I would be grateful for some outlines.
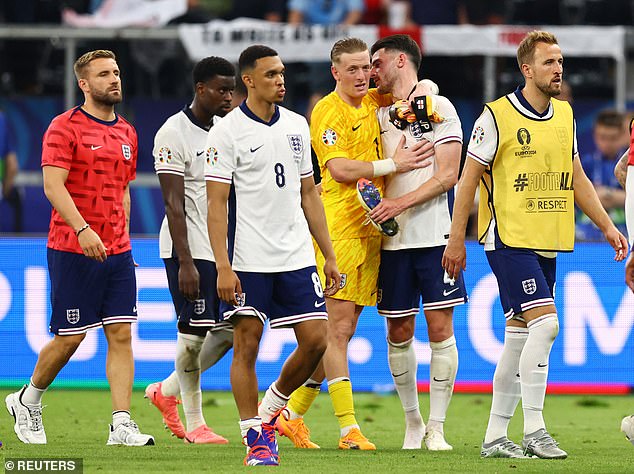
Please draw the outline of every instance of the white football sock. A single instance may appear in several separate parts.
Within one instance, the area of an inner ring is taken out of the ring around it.
[[[343,438],[347,436],[353,428],[354,429],[359,429],[360,431],[360,426],[357,424],[353,424],[340,429],[340,437]]]
[[[41,389],[35,386],[31,379],[27,385],[25,390],[21,397],[21,402],[25,405],[29,405],[31,406],[36,405],[40,405],[42,397],[48,388]]]
[[[445,340],[440,342],[430,342],[431,351],[430,374],[430,414],[427,426],[428,431],[432,429],[442,432],[447,410],[452,396],[458,365],[458,354],[454,335]]]
[[[528,323],[528,337],[521,354],[519,363],[522,402],[524,417],[524,434],[527,435],[545,427],[543,416],[543,408],[547,383],[549,357],[552,346],[559,330],[559,325],[556,313],[550,313],[542,316]]]
[[[421,428],[424,432],[425,426],[424,422],[419,408],[408,411],[406,411],[405,414],[406,427],[416,429]]]
[[[116,428],[119,424],[128,422],[132,419],[131,418],[129,411],[123,410],[119,410],[117,411],[113,411],[112,414],[112,424],[113,428]]]
[[[162,395],[167,397],[174,396],[179,396],[180,392],[180,388],[178,378],[176,371],[173,371],[167,378],[162,381],[161,386],[161,391]],[[178,344],[178,338],[177,340],[177,346]]]
[[[176,371],[178,378],[184,414],[186,418],[187,430],[188,432],[192,431],[205,423],[202,411],[201,403],[200,380],[200,360],[199,356],[204,338],[200,336],[178,333],[177,348],[175,363]]]
[[[239,421],[240,431],[241,429],[241,435],[244,440],[244,444],[247,445],[246,440],[247,433],[249,429],[254,429],[261,434],[262,430],[262,419],[258,416],[255,417]]]
[[[200,351],[200,356],[201,372],[205,371],[217,363],[227,352],[233,346],[233,330],[224,329],[223,330],[211,331],[207,333]]]
[[[202,395],[200,390],[196,391],[188,392],[181,392],[183,410],[186,421],[186,431],[191,432],[200,427],[206,424],[202,411]]]
[[[209,331],[206,335],[200,351],[200,362],[201,374],[220,360],[233,345],[233,331],[226,329],[215,331]],[[161,388],[161,392],[165,397],[174,396],[179,396],[180,392],[180,388],[177,374],[174,370],[162,383]]]
[[[279,413],[279,411],[285,407],[291,397],[283,395],[277,388],[274,381],[267,390],[258,409],[258,413],[263,423],[270,423],[274,416]]]
[[[422,420],[420,413],[417,386],[417,362],[412,339],[401,343],[394,343],[388,339],[388,361],[390,369],[398,395],[406,415],[406,423],[408,416],[411,421]]]
[[[492,402],[489,421],[486,432],[484,442],[489,443],[503,437],[508,437],[508,425],[515,411],[521,396],[519,369],[520,356],[528,335],[528,328],[508,326],[505,331],[505,337],[503,349],[494,373]]]

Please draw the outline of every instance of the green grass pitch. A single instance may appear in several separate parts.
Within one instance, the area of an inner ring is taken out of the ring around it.
[[[0,458],[63,457],[83,457],[85,473],[154,473],[158,472],[187,473],[208,472],[219,473],[266,469],[278,472],[325,473],[362,473],[371,474],[420,472],[439,473],[529,473],[538,472],[559,473],[634,473],[634,448],[619,431],[621,417],[634,412],[634,396],[547,396],[545,414],[550,431],[570,457],[565,460],[528,460],[480,459],[479,450],[488,417],[490,395],[455,394],[449,409],[445,430],[447,441],[454,446],[453,452],[404,451],[400,449],[404,431],[403,413],[397,395],[355,394],[357,416],[364,433],[379,447],[376,452],[341,451],[337,449],[338,426],[327,394],[321,394],[306,418],[314,441],[321,445],[321,450],[297,450],[284,438],[280,438],[281,467],[277,468],[258,468],[241,466],[245,450],[240,441],[237,412],[231,394],[223,392],[203,392],[204,413],[209,426],[230,440],[229,446],[204,446],[186,445],[164,430],[159,413],[138,391],[133,392],[132,413],[142,430],[155,436],[157,446],[135,448],[105,445],[110,414],[110,399],[107,391],[78,391],[52,388],[45,396],[44,422],[48,439],[46,446],[26,445],[19,442],[13,432],[13,420],[3,407],[0,417]],[[522,418],[520,407],[511,425],[510,436],[516,441],[521,440]],[[420,396],[424,417],[428,411],[428,396],[424,394]],[[2,401],[9,392],[3,389],[0,393]]]

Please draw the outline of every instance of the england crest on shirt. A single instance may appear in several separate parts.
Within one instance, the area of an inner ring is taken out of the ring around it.
[[[126,144],[122,144],[122,150],[123,156],[126,160],[130,160],[131,158],[131,148],[130,146]]]
[[[421,126],[419,122],[415,122],[410,124],[410,131],[412,135],[416,140],[420,141],[423,137],[424,132],[423,131]]]
[[[288,140],[291,150],[294,154],[298,155],[302,153],[304,148],[303,143],[302,136],[298,134],[299,135],[287,135]]]

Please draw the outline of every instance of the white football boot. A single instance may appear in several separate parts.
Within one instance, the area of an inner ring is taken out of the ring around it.
[[[447,443],[442,432],[437,430],[431,429],[426,432],[424,439],[425,444],[428,450],[433,451],[449,451],[453,449],[453,447]]]
[[[634,415],[624,417],[621,423],[621,430],[625,435],[628,440],[634,445]]]

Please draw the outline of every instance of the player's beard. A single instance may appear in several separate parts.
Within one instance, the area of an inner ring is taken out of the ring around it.
[[[381,94],[393,93],[394,89],[394,86],[396,82],[396,78],[395,74],[389,74],[389,73],[384,76],[383,80],[379,81],[379,85],[377,87],[377,91]]]
[[[536,85],[539,90],[545,95],[549,97],[555,97],[561,94],[561,87],[557,88],[553,84],[549,82],[550,83],[544,84],[537,83]]]
[[[114,95],[111,90],[111,92],[92,91],[92,98],[94,102],[102,104],[108,106],[112,106],[122,102],[122,95],[120,91],[118,95]]]

